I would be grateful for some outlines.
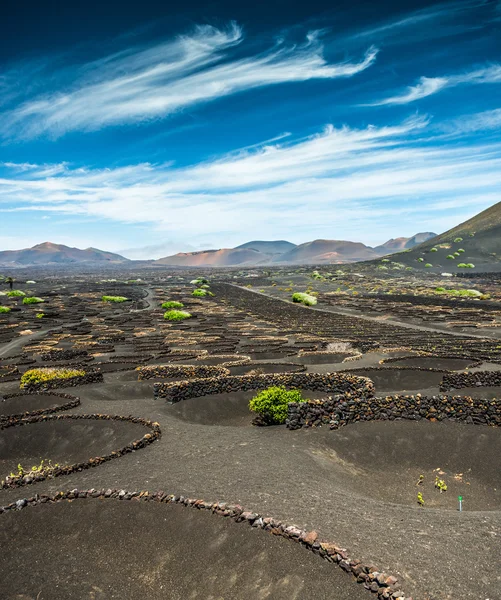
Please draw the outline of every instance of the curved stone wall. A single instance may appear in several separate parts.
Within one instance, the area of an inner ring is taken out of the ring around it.
[[[169,378],[179,377],[188,379],[227,376],[231,373],[227,368],[219,365],[150,365],[136,368],[139,380]]]
[[[433,397],[417,395],[398,395],[382,397],[361,397],[353,400],[340,397],[334,397],[318,400],[310,400],[304,403],[290,403],[286,426],[290,429],[326,425],[333,429],[358,421],[390,420],[401,419],[417,420],[426,419],[433,421],[451,420],[474,424],[482,424],[501,427],[501,399],[489,400],[474,399],[470,397],[439,395]]]
[[[124,447],[103,456],[96,457],[80,463],[64,466],[56,466],[48,469],[44,472],[33,475],[29,473],[22,476],[7,477],[0,484],[2,489],[22,486],[51,478],[69,474],[93,467],[144,447],[153,442],[161,436],[160,424],[140,418],[128,416],[92,414],[61,414],[63,415],[36,416],[26,419],[10,420],[6,422],[0,423],[0,430],[17,426],[26,426],[33,423],[39,423],[51,420],[76,420],[80,419],[125,421],[140,424],[151,430],[141,438],[131,442]]]
[[[472,387],[486,387],[501,386],[501,371],[479,371],[464,373],[466,372],[450,373],[444,376],[440,387],[440,391],[449,391],[457,389]]]
[[[374,393],[374,385],[370,379],[337,372],[324,374],[302,372],[304,373],[288,373],[214,377],[206,379],[196,379],[192,381],[154,384],[154,398],[162,398],[172,404],[190,398],[221,393],[265,389],[271,386],[280,386],[345,395],[349,397],[371,397]]]
[[[413,600],[402,591],[400,583],[396,577],[379,570],[372,564],[364,564],[359,560],[350,557],[347,550],[334,543],[322,540],[316,531],[305,531],[293,525],[289,525],[271,517],[266,517],[257,513],[245,510],[240,505],[223,502],[209,502],[199,499],[170,494],[162,491],[151,493],[147,491],[131,491],[111,489],[99,489],[60,491],[54,495],[38,495],[28,498],[23,498],[0,508],[0,514],[22,510],[39,504],[61,502],[70,500],[87,499],[125,501],[129,500],[178,504],[192,509],[207,510],[215,514],[255,528],[261,529],[271,534],[299,544],[304,548],[332,564],[337,565],[344,571],[354,577],[358,583],[381,599],[400,600]]]

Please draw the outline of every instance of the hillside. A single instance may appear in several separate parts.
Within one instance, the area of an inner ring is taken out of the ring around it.
[[[157,260],[152,264],[185,267],[190,267],[194,266],[201,267],[207,267],[236,266],[244,264],[255,265],[270,261],[270,257],[255,250],[248,248],[236,248],[234,249],[227,249],[209,250],[185,253],[179,253],[172,256],[166,257]]]
[[[453,272],[497,271],[501,270],[501,201],[470,219],[443,233],[399,255],[397,260],[407,266],[425,270]],[[460,264],[475,265],[471,268],[458,267]]]
[[[88,248],[83,250],[49,242],[45,242],[34,246],[31,248],[13,251],[4,251],[0,252],[0,266],[7,267],[21,267],[41,265],[95,264],[117,264],[129,261],[123,256],[93,248]]]
[[[375,251],[382,254],[382,255],[401,251],[412,248],[433,238],[438,234],[430,232],[422,232],[424,233],[419,233],[409,238],[405,237],[400,237],[389,240],[383,244],[374,248]]]
[[[296,245],[290,242],[283,240],[276,241],[252,241],[248,242],[236,247],[236,249],[252,249],[267,255],[280,255],[294,249]]]
[[[362,243],[336,240],[327,240],[319,239],[296,246],[295,248],[284,254],[274,258],[273,263],[301,264],[316,263],[332,263],[353,262],[371,259],[378,254],[371,248]]]

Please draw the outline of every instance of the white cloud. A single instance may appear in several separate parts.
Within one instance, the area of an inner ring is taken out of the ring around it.
[[[439,92],[446,88],[450,88],[462,85],[469,85],[493,83],[501,83],[501,65],[495,64],[490,66],[461,74],[441,77],[421,77],[416,85],[409,87],[401,93],[372,103],[366,104],[363,106],[377,106],[407,104]]]
[[[501,129],[501,109],[496,109],[464,116],[463,116],[442,124],[442,129],[447,132],[457,134],[465,134],[475,132]]]
[[[241,242],[243,238],[297,238],[311,235],[369,240],[377,229],[379,239],[385,231],[393,238],[407,220],[413,222],[418,217],[427,223],[426,229],[433,230],[435,221],[448,213],[452,226],[465,207],[482,209],[498,197],[501,184],[501,142],[486,144],[457,143],[450,145],[431,138],[426,119],[414,118],[395,126],[360,129],[326,127],[322,133],[305,139],[283,141],[225,155],[217,159],[182,168],[169,165],[140,164],[114,169],[76,169],[66,165],[42,165],[19,171],[14,167],[0,167],[0,211],[42,211],[108,219],[116,222],[149,224],[155,232],[155,241],[162,237],[195,246],[216,238],[224,245]]]
[[[165,117],[184,108],[254,88],[289,82],[298,82],[314,79],[329,79],[352,76],[368,68],[376,58],[377,50],[371,46],[359,62],[328,63],[323,54],[323,48],[318,32],[309,32],[305,44],[288,46],[281,42],[265,52],[245,57],[236,57],[236,47],[243,43],[243,31],[234,22],[224,31],[209,26],[197,27],[194,33],[143,50],[120,53],[80,67],[81,76],[67,89],[32,98],[3,115],[0,131],[4,136],[33,137],[46,134],[56,138],[69,131],[90,131],[113,125],[139,122]]]

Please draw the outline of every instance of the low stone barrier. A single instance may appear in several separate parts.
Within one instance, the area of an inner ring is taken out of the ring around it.
[[[20,476],[6,477],[4,481],[0,482],[0,489],[12,488],[34,483],[50,478],[61,476],[93,467],[144,447],[153,442],[161,436],[161,431],[158,423],[136,417],[128,416],[93,414],[64,414],[60,415],[45,415],[35,416],[27,419],[11,420],[7,422],[0,423],[0,430],[16,426],[26,426],[30,424],[44,422],[51,420],[79,420],[84,419],[95,420],[125,421],[143,425],[151,430],[141,438],[133,441],[123,447],[104,456],[91,458],[84,462],[63,466],[56,466],[48,468],[43,472],[33,474],[29,472]]]
[[[486,387],[501,386],[501,371],[479,371],[475,372],[470,372],[466,373],[462,372],[454,373],[450,373],[444,376],[440,387],[440,391],[448,391],[470,387]]]
[[[177,377],[189,379],[196,378],[201,378],[226,376],[230,375],[230,371],[225,367],[218,365],[152,365],[150,366],[137,367],[136,370],[138,373],[138,380],[143,380],[155,378],[172,378]]]
[[[40,359],[45,362],[46,361],[50,362],[55,361],[70,361],[77,358],[81,359],[88,356],[88,351],[81,349],[55,349],[50,351],[40,354]]]
[[[310,400],[304,403],[290,403],[286,426],[290,429],[328,425],[332,430],[357,421],[392,420],[401,419],[416,420],[427,419],[431,421],[453,420],[473,424],[482,424],[496,426],[501,426],[501,399],[488,400],[474,399],[470,397],[440,395],[432,396],[398,395],[382,397],[361,397],[354,399],[349,399],[338,396],[319,400]]]
[[[171,404],[190,398],[221,393],[254,390],[262,390],[272,386],[283,386],[289,389],[294,388],[359,397],[370,397],[374,395],[374,385],[370,379],[349,374],[342,374],[337,372],[324,374],[302,372],[304,373],[280,373],[234,376],[225,376],[181,382],[165,383],[154,383],[154,398],[162,398]]]
[[[43,494],[20,499],[0,508],[0,514],[13,512],[41,504],[82,499],[91,499],[125,501],[132,500],[136,501],[178,504],[193,509],[208,510],[215,514],[267,532],[299,544],[304,548],[327,561],[336,565],[355,578],[358,583],[381,599],[400,600],[413,600],[404,594],[396,577],[380,571],[373,564],[364,564],[360,560],[349,557],[348,550],[332,542],[322,541],[316,531],[305,531],[293,525],[289,525],[271,517],[265,517],[257,513],[244,510],[241,505],[224,502],[209,502],[199,499],[170,494],[162,491],[151,493],[147,491],[138,491],[132,492],[117,489],[97,490],[93,488],[88,490],[75,489],[50,495]]]
[[[62,393],[55,393],[53,392],[49,394],[42,392],[35,392],[29,395],[38,396],[45,396],[61,398],[62,402],[61,404],[46,408],[29,411],[17,414],[0,414],[0,424],[6,421],[14,421],[23,418],[27,418],[35,416],[49,414],[72,409],[80,405],[80,400],[78,397]],[[24,393],[7,394],[2,397],[6,400],[28,395],[25,391]],[[1,403],[0,405],[0,411],[2,408]]]
[[[103,374],[98,371],[91,371],[83,375],[67,378],[56,378],[51,380],[35,383],[31,383],[21,388],[28,393],[39,391],[46,391],[54,389],[69,387],[74,387],[86,384],[99,383],[103,382]]]

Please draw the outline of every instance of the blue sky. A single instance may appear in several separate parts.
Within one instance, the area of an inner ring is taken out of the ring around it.
[[[419,231],[442,232],[501,199],[501,2],[487,0],[448,2],[268,2],[266,9],[258,3],[187,2],[181,7],[158,2],[87,2],[85,7],[28,1],[2,9],[0,34],[0,249],[17,249],[48,240],[80,247],[93,246],[139,258],[164,256],[173,252],[213,247],[231,247],[252,239],[288,239],[296,244],[318,238],[347,239],[375,245],[395,236],[409,236]]]

